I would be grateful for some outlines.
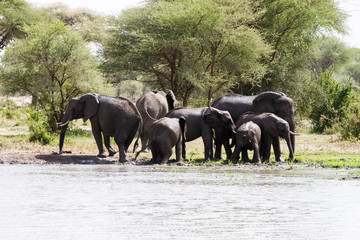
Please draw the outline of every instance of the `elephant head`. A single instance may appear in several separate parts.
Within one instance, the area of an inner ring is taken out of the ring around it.
[[[270,92],[264,92],[258,95],[253,101],[253,111],[259,113],[268,112],[273,113],[287,121],[292,132],[295,132],[294,108],[294,103],[292,99],[288,97],[282,92],[274,92],[268,91]],[[295,140],[294,135],[291,135],[291,142],[294,150],[295,148]]]
[[[61,155],[63,146],[65,134],[67,129],[68,123],[72,120],[82,118],[84,122],[95,115],[97,112],[99,104],[98,95],[96,94],[86,94],[78,98],[74,98],[70,100],[63,117],[62,123],[60,125],[61,129],[59,145],[59,152]]]
[[[212,128],[217,132],[224,134],[226,137],[235,139],[234,138],[235,135],[236,137],[235,126],[235,125],[233,121],[229,112],[227,111],[218,110],[218,109],[211,107],[207,107],[204,112],[202,116],[205,122]]]
[[[175,108],[177,103],[175,96],[172,90],[169,90],[167,94],[166,93],[166,97],[168,105],[168,111],[169,111]]]

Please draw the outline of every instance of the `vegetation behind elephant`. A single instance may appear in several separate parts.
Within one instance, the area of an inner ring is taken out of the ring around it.
[[[83,118],[84,123],[89,119],[90,119],[92,130],[99,152],[98,157],[107,157],[103,146],[102,137],[103,136],[105,145],[109,152],[110,157],[114,155],[117,151],[110,145],[110,137],[114,137],[114,139],[119,148],[119,161],[124,162],[128,161],[126,157],[126,152],[141,124],[141,117],[135,105],[127,99],[120,97],[114,97],[97,94],[85,94],[78,98],[71,99],[65,112],[61,126],[61,130],[59,146],[59,151],[60,155],[62,152],[65,135],[69,121],[76,119]]]
[[[239,117],[238,121],[236,123],[236,127],[240,126],[245,123],[251,121],[258,125],[261,130],[261,148],[260,153],[263,157],[264,161],[269,161],[270,156],[271,144],[273,143],[274,152],[276,161],[282,161],[280,148],[279,137],[285,138],[289,151],[289,160],[292,160],[294,156],[290,138],[290,135],[295,135],[290,129],[288,122],[276,115],[272,113],[259,113],[247,112]]]
[[[176,118],[171,118],[165,117],[158,120],[153,123],[150,129],[150,133],[149,146],[151,150],[152,154],[152,162],[156,163],[161,164],[167,163],[172,154],[172,148],[176,145],[176,161],[181,161],[181,154],[185,155],[185,143],[186,125],[186,121],[184,117]]]
[[[175,108],[176,103],[176,99],[174,93],[170,90],[167,94],[162,91],[150,91],[141,96],[136,102],[136,106],[140,113],[143,121],[142,127],[140,131],[140,138],[142,142],[142,147],[140,151],[144,151],[148,145],[149,139],[149,134],[151,125],[157,120],[165,116],[167,112]]]
[[[216,132],[220,132],[226,134],[233,135],[235,127],[234,123],[228,111],[222,111],[212,107],[206,107],[202,108],[178,108],[171,111],[165,117],[176,118],[185,117],[187,125],[186,141],[192,141],[198,138],[198,137],[202,137],[204,144],[204,150],[205,160],[212,159],[213,157],[213,140],[212,128]]]
[[[258,95],[254,96],[245,96],[237,94],[231,94],[220,97],[213,102],[212,106],[221,110],[228,111],[235,122],[236,122],[239,117],[246,112],[251,111],[258,113],[268,112],[273,113],[287,121],[289,125],[292,132],[295,132],[294,107],[294,103],[292,99],[288,97],[283,93],[279,92],[270,92],[264,92]],[[230,137],[220,133],[216,133],[215,142],[216,147],[215,152],[215,158],[221,159],[221,148],[223,144],[228,158],[230,158],[232,154],[231,149],[224,144]],[[291,143],[294,150],[295,148],[295,137],[291,135]]]
[[[261,163],[260,155],[261,137],[261,130],[259,126],[251,121],[244,123],[237,128],[236,131],[236,145],[233,153],[231,158],[234,162],[232,163],[237,163],[241,151],[242,155],[241,159],[244,163],[245,162],[249,161],[247,150],[254,150],[254,153],[252,163]]]

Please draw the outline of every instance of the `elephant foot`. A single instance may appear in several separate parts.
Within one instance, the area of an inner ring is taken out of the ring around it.
[[[131,164],[132,162],[132,161],[127,159],[127,158],[123,159],[119,159],[118,162],[122,164]]]
[[[118,152],[116,150],[113,150],[109,151],[109,156],[113,156]]]
[[[260,165],[261,164],[261,160],[252,160],[251,163],[254,164],[259,164]]]
[[[239,160],[237,159],[233,159],[232,162],[234,165],[237,164],[238,164]]]
[[[97,157],[102,158],[106,158],[107,156],[105,152],[101,153],[100,152],[97,156]]]

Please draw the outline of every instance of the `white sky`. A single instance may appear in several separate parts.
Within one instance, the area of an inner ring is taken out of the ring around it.
[[[138,6],[145,2],[142,0],[26,0],[30,3],[34,4],[38,6],[43,6],[51,4],[57,2],[61,2],[70,7],[71,8],[86,8],[90,9],[99,13],[108,14],[120,14],[122,10],[133,7]],[[339,4],[341,9],[343,9],[349,16],[347,20],[348,31],[348,35],[340,38],[344,41],[351,47],[355,47],[360,48],[360,0],[336,0]]]

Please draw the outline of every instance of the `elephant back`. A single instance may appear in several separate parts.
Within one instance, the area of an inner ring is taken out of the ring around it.
[[[252,110],[252,103],[254,99],[257,96],[245,96],[237,94],[230,94],[217,98],[212,105],[212,107],[214,107],[220,110],[224,110],[229,112],[234,122],[244,113]]]

